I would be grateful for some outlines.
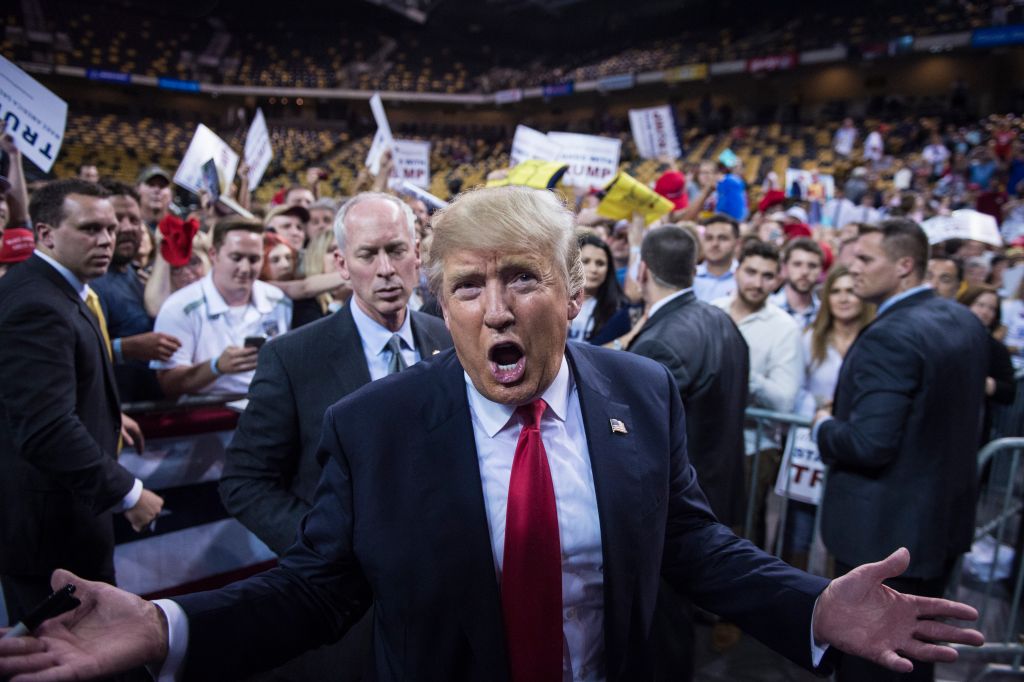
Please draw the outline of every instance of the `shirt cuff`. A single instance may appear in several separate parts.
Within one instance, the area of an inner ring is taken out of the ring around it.
[[[829,643],[818,642],[814,636],[814,616],[820,596],[816,599],[812,614],[810,634],[810,646],[812,665],[815,669],[819,667],[825,655],[830,647]],[[162,680],[157,681],[162,682]]]
[[[811,431],[811,438],[814,443],[817,444],[819,431],[822,425],[828,421],[832,420],[834,417],[830,416],[826,416],[814,424]]]
[[[116,511],[119,512],[124,512],[134,507],[138,502],[141,497],[143,490],[143,484],[137,477],[130,491],[125,495]]]
[[[151,666],[146,666],[156,682],[177,682],[179,674],[187,649],[189,633],[189,626],[187,617],[180,605],[169,599],[159,599],[152,603],[162,610],[166,618],[168,626],[168,654],[161,667]]]

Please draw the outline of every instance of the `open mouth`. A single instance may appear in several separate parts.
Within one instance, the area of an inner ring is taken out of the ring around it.
[[[515,383],[522,379],[525,372],[525,354],[522,348],[513,342],[499,344],[492,347],[488,355],[489,363],[492,375],[498,383],[507,385]]]

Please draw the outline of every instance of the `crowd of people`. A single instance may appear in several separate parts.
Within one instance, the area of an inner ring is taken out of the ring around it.
[[[695,163],[663,158],[649,186],[673,207],[659,219],[602,217],[600,189],[449,188],[451,201],[388,190],[390,157],[376,175],[364,168],[342,196],[324,168],[311,168],[265,203],[248,191],[244,163],[227,202],[200,195],[193,211],[175,204],[168,170],[146,166],[129,185],[83,163],[77,176],[29,187],[13,140],[0,139],[9,181],[0,208],[0,363],[20,379],[0,385],[0,492],[6,500],[0,530],[0,578],[12,623],[50,592],[50,571],[65,567],[85,579],[114,583],[109,515],[121,512],[140,531],[160,514],[163,500],[115,462],[122,445],[142,444],[143,435],[120,405],[200,394],[249,399],[227,451],[219,492],[227,510],[282,557],[284,568],[263,586],[318,579],[354,558],[364,571],[325,578],[342,606],[322,607],[322,595],[296,597],[305,614],[332,609],[317,640],[345,639],[296,659],[298,643],[251,657],[252,666],[285,665],[283,675],[316,680],[319,671],[349,669],[374,639],[392,647],[394,634],[362,617],[373,598],[378,625],[396,613],[419,618],[382,596],[412,558],[390,556],[373,536],[402,537],[423,489],[450,485],[423,470],[424,447],[457,451],[455,434],[433,442],[452,397],[423,402],[430,391],[467,394],[474,441],[483,496],[498,573],[523,597],[537,579],[562,571],[566,649],[533,640],[530,599],[524,613],[505,601],[505,625],[528,643],[506,642],[515,679],[529,679],[534,665],[563,666],[578,679],[600,679],[620,655],[626,670],[647,670],[621,651],[599,646],[602,541],[635,543],[634,535],[607,535],[608,475],[634,478],[645,499],[633,501],[677,552],[696,537],[815,596],[825,585],[783,570],[731,536],[750,517],[750,540],[763,547],[772,533],[783,532],[785,559],[803,568],[816,541],[813,504],[791,501],[786,528],[773,530],[770,517],[786,433],[750,422],[748,407],[802,416],[831,474],[823,496],[821,535],[838,575],[865,578],[858,565],[885,560],[882,577],[906,593],[939,598],[948,584],[955,559],[970,547],[976,497],[974,453],[994,433],[1017,433],[994,415],[1017,399],[1015,368],[1024,367],[1024,159],[1020,118],[1007,114],[961,125],[932,120],[911,121],[899,129],[844,121],[832,136],[830,188],[815,175],[806,188],[769,170],[754,183],[742,157],[728,150]],[[593,456],[550,460],[554,496],[516,507],[518,452],[528,443]],[[697,598],[812,669],[831,662],[775,639],[763,613],[752,615],[702,583]],[[597,426],[619,439],[649,427],[644,446],[673,453],[641,464],[642,471],[603,470]],[[995,219],[997,240],[968,233],[931,244],[920,223],[966,208]],[[840,679],[886,680],[877,664],[907,672],[900,662],[814,626],[815,639],[873,660],[876,666],[843,663]],[[185,615],[194,634],[225,628],[203,601],[160,606],[172,633]],[[411,433],[374,425],[383,404],[422,420]],[[665,589],[687,595],[709,568],[682,563]],[[232,666],[191,633],[187,666]],[[374,438],[388,445],[373,465],[352,454]],[[666,653],[656,659],[681,676],[692,656]],[[377,665],[426,662],[419,645]],[[347,519],[349,536],[337,542],[326,529],[336,514]],[[541,405],[521,420],[508,430],[514,405]],[[57,540],[44,529],[57,518],[74,542]],[[419,513],[459,514],[465,499],[443,500],[448,510]],[[810,628],[811,606],[786,631]],[[922,661],[936,660],[934,650],[903,652]],[[644,586],[643,609],[654,609],[652,585]],[[71,454],[55,454],[58,441],[73,442]],[[548,530],[513,537],[514,526]],[[930,679],[930,666],[919,663],[916,679]],[[421,382],[416,399],[398,388]],[[661,550],[640,559],[657,567]],[[575,498],[558,497],[570,480]],[[549,503],[553,516],[530,516]],[[902,546],[911,556],[885,559]],[[530,552],[548,557],[539,570]]]

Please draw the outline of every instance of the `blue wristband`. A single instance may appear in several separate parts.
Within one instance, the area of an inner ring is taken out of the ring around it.
[[[112,343],[112,349],[115,361],[118,364],[123,364],[125,360],[123,355],[122,348],[122,338],[115,338]]]
[[[217,365],[220,355],[211,359],[210,364],[210,368],[214,376],[219,376],[223,373],[218,369]]]

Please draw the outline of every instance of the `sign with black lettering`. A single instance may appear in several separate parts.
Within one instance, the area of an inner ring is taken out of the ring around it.
[[[5,125],[5,133],[12,136],[18,149],[30,160],[45,172],[50,172],[62,144],[67,118],[67,103],[53,93],[10,61],[0,56],[0,115]]]

